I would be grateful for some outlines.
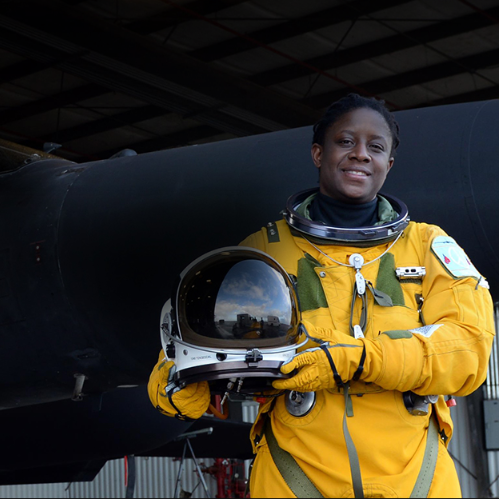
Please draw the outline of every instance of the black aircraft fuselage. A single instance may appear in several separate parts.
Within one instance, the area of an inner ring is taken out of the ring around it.
[[[147,427],[142,439],[128,436],[130,426],[105,424],[116,419],[118,407],[131,412],[148,402],[144,387],[159,353],[159,313],[179,272],[194,259],[212,249],[235,244],[270,221],[278,220],[289,194],[317,185],[318,174],[310,159],[311,126],[250,137],[81,164],[58,159],[37,160],[0,176],[0,413],[6,422],[30,420],[43,431],[43,420],[52,419],[53,459],[45,459],[44,465],[57,464],[57,455],[66,463],[98,461],[159,448],[185,428],[184,424],[160,416],[152,407],[137,412],[138,427]],[[495,300],[499,295],[499,231],[497,187],[499,183],[499,100],[397,112],[396,116],[401,128],[401,145],[383,191],[402,199],[408,206],[411,219],[439,225],[463,247],[479,271],[488,279]],[[95,422],[89,414],[97,414],[117,444],[91,447]],[[70,449],[64,442],[87,424],[89,437]],[[22,460],[0,458],[0,473],[21,469]],[[71,403],[77,377],[84,376],[83,402]],[[104,395],[115,403],[112,409],[101,403]],[[13,478],[1,478],[0,483],[12,483]],[[8,448],[3,455],[19,451]]]

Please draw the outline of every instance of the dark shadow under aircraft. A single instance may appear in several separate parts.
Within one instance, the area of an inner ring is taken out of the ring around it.
[[[145,386],[160,349],[159,320],[161,309],[179,272],[199,255],[219,247],[235,244],[270,221],[278,219],[289,195],[317,184],[317,172],[310,159],[311,127],[307,127],[215,143],[136,155],[122,154],[107,160],[78,164],[57,158],[11,153],[0,174],[0,420],[1,431],[0,484],[91,480],[107,460],[130,455],[176,455],[180,450],[171,440],[188,429],[190,424],[164,417],[150,405]],[[401,128],[401,142],[394,166],[383,189],[406,202],[412,220],[439,224],[460,243],[479,271],[487,277],[495,300],[499,299],[499,197],[499,100],[396,112]],[[200,456],[247,458],[250,453],[247,424],[227,421],[218,422],[211,441],[207,436],[195,449]]]

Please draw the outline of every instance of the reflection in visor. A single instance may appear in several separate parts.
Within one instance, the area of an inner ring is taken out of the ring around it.
[[[263,337],[281,336],[286,333],[290,326],[291,320],[291,306],[288,291],[282,275],[262,262],[256,261],[243,261],[234,266],[227,274],[220,288],[215,307],[215,323],[219,324],[225,333],[229,328],[234,337],[250,337],[254,338]]]
[[[210,262],[201,269],[193,269],[193,273],[185,276],[179,295],[179,315],[183,339],[204,346],[218,346],[228,348],[232,346],[282,346],[292,344],[296,338],[297,332],[296,308],[292,286],[285,278],[283,274],[262,260],[250,259],[246,256],[244,260],[231,258],[218,259],[214,262]]]

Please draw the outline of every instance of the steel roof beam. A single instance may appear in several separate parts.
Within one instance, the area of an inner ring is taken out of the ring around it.
[[[57,67],[95,83],[104,84],[109,88],[129,94],[151,104],[158,105],[150,94],[170,95],[170,100],[188,101],[202,113],[216,108],[220,125],[228,115],[230,122],[247,123],[260,130],[269,131],[310,124],[318,118],[317,112],[287,97],[248,82],[242,78],[163,47],[155,41],[138,35],[57,1],[26,0],[6,4],[0,16],[0,25],[29,40],[36,41],[38,52],[58,50],[73,59],[62,63]],[[222,126],[221,130],[239,135],[242,131],[234,132]],[[23,54],[29,58],[35,55]]]
[[[0,125],[4,125],[13,122],[33,117],[33,116],[47,112],[57,108],[61,108],[77,102],[92,98],[97,97],[109,92],[109,90],[98,85],[93,84],[89,84],[74,89],[68,90],[52,95],[18,106],[2,110],[0,114]]]
[[[125,28],[140,34],[148,34],[162,30],[167,28],[176,26],[182,22],[188,21],[192,21],[192,16],[183,11],[171,9],[161,14],[143,19],[139,19],[123,25]],[[204,0],[197,0],[184,5],[187,7],[203,15],[209,15],[217,12],[223,9],[241,4],[249,0],[211,0],[209,3]]]
[[[182,116],[195,117],[199,121],[206,122],[222,131],[241,136],[267,132],[267,130],[233,117],[222,114],[219,110],[203,106],[177,95],[173,95],[167,91],[135,81],[123,75],[119,77],[112,71],[91,64],[83,60],[76,62],[77,56],[71,57],[62,57],[59,51],[25,38],[18,34],[5,31],[0,39],[0,45],[23,54],[27,57],[38,58],[44,62],[52,60],[53,66],[59,69],[88,79],[92,79],[101,84],[101,95],[112,90],[122,92],[151,103],[168,111],[174,111]],[[33,111],[38,107],[48,111],[51,103],[53,108],[59,107],[53,99],[50,98],[41,104],[33,103]],[[80,96],[82,100],[96,96],[95,94],[85,94],[82,88]],[[65,105],[74,104],[68,97]],[[15,113],[13,108],[11,113]]]
[[[455,75],[466,73],[476,73],[477,70],[489,67],[499,63],[499,49],[496,49],[473,55],[426,67],[419,68],[406,72],[360,84],[367,92],[378,95],[392,91],[416,85],[420,85],[443,78],[448,78]],[[338,91],[330,92],[311,97],[303,100],[303,102],[312,107],[319,109],[327,106],[331,103],[345,95],[345,89]]]
[[[325,71],[332,70],[342,66],[381,56],[393,52],[432,42],[489,26],[494,24],[494,20],[480,13],[476,13],[448,20],[371,42],[365,44],[316,57],[304,61],[307,65],[315,67]],[[248,77],[250,81],[263,86],[270,86],[294,79],[314,74],[314,70],[305,65],[289,64],[288,65],[259,73]],[[499,6],[485,11],[489,16],[499,16]]]
[[[4,68],[0,70],[0,83],[5,83],[10,82],[17,79],[25,77],[48,68],[50,65],[45,64],[33,61],[20,61]]]
[[[436,106],[460,103],[472,102],[497,99],[499,98],[499,85],[494,85],[489,87],[480,89],[469,92],[458,94],[424,103],[424,106]]]
[[[46,141],[50,141],[54,140],[62,144],[89,136],[128,126],[132,126],[136,123],[161,116],[165,115],[165,110],[156,106],[148,105],[90,121],[90,122],[68,128],[42,136],[39,140]]]
[[[300,35],[343,22],[359,16],[361,12],[366,14],[401,5],[412,0],[379,0],[375,2],[367,0],[356,0],[347,4],[334,7],[273,26],[252,32],[238,38],[234,38],[189,52],[190,56],[203,61],[212,61],[233,55],[246,50],[257,48],[259,44],[269,44]],[[255,40],[258,44],[251,41]]]

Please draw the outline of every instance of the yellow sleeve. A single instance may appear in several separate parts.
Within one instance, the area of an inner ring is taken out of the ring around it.
[[[423,281],[424,306],[423,313],[427,327],[418,330],[385,332],[372,342],[365,341],[367,354],[363,381],[373,382],[386,389],[395,389],[401,391],[411,390],[421,395],[436,394],[468,395],[475,390],[484,382],[494,335],[493,303],[488,289],[474,277],[455,278],[431,249],[431,244],[435,237],[446,234],[438,227],[421,224],[425,255],[426,276]]]

